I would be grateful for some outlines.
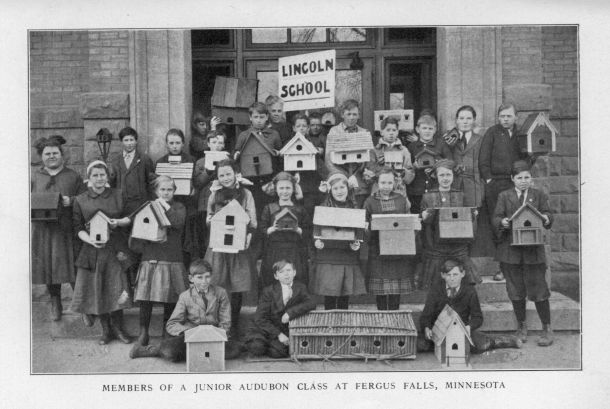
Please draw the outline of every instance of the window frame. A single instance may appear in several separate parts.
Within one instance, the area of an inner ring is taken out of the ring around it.
[[[356,47],[365,48],[374,48],[376,31],[370,27],[362,27],[366,32],[366,41],[340,42],[331,42],[330,37],[329,30],[333,28],[353,28],[340,26],[332,27],[321,27],[306,26],[302,27],[293,27],[298,29],[309,28],[323,28],[327,30],[327,39],[325,42],[295,43],[291,42],[291,33],[292,27],[268,27],[266,28],[284,28],[287,33],[287,43],[252,43],[252,29],[265,29],[266,27],[252,28],[245,29],[245,39],[244,50],[266,50],[289,49],[299,50],[316,49],[341,48],[352,48]]]

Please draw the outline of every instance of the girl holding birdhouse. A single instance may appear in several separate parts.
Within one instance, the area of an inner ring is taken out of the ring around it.
[[[319,239],[314,242],[315,251],[313,262],[314,267],[310,284],[310,292],[324,296],[324,305],[326,310],[339,309],[348,309],[349,296],[366,294],[365,280],[360,265],[359,254],[360,242],[352,242],[329,240],[323,242]],[[321,183],[321,190],[327,193],[327,197],[318,209],[322,211],[324,207],[355,209],[357,206],[348,182],[348,178],[343,173],[335,173],[330,176],[327,181]]]
[[[295,194],[298,188],[295,178],[287,172],[280,172],[273,178],[274,189],[279,201],[266,204],[262,211],[259,229],[261,237],[264,237],[264,248],[261,269],[261,289],[276,282],[274,277],[273,266],[278,260],[286,260],[292,263],[296,271],[296,279],[304,284],[308,284],[307,253],[307,244],[305,237],[311,237],[311,225],[309,217],[302,205],[297,204]]]
[[[151,318],[153,303],[162,303],[164,308],[163,328],[165,332],[165,324],[170,317],[180,294],[188,288],[188,281],[187,274],[183,261],[181,239],[186,217],[186,210],[183,204],[172,199],[176,188],[174,181],[169,176],[160,176],[151,183],[157,197],[155,201],[161,208],[171,225],[166,228],[166,240],[162,242],[145,241],[143,246],[142,259],[137,275],[134,298],[140,304],[140,333],[137,342],[143,346],[148,345],[149,339],[149,327]]]

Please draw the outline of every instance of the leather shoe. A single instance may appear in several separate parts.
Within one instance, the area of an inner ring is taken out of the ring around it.
[[[104,332],[98,341],[99,345],[105,345],[109,343],[114,339],[111,333],[107,332],[109,333]]]
[[[149,343],[149,334],[147,333],[142,332],[139,336],[136,342],[139,345],[143,346],[147,346]]]
[[[537,345],[539,346],[543,346],[543,347],[552,345],[554,341],[554,335],[550,325],[546,324],[548,325],[544,325],[543,333],[537,341]]]
[[[525,322],[519,322],[518,324],[518,328],[515,332],[514,336],[516,337],[523,343],[527,342],[527,338],[528,332],[527,326]]]
[[[129,344],[132,342],[131,338],[126,335],[123,331],[119,329],[116,329],[114,330],[116,338],[117,339],[123,343],[125,344]]]

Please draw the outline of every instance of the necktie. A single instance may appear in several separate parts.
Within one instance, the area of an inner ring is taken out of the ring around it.
[[[133,155],[131,153],[126,155],[125,155],[124,159],[126,167],[127,168],[129,168],[131,164],[133,159]]]
[[[520,194],[520,202],[522,206],[525,202],[526,192],[525,190],[522,190]]]
[[[465,134],[464,132],[460,132],[460,138],[458,143],[462,151],[463,150],[464,150],[466,146],[466,141]]]
[[[450,298],[454,298],[456,294],[456,289],[454,288],[449,288],[449,296]]]
[[[208,301],[205,295],[205,293],[201,293],[201,295],[204,305],[205,310],[207,311],[208,305]]]

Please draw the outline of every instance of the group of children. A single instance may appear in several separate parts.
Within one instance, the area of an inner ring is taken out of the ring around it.
[[[216,325],[228,331],[227,358],[239,356],[238,325],[243,297],[258,285],[259,300],[256,315],[243,340],[251,355],[288,356],[288,321],[316,308],[310,293],[324,296],[324,309],[348,309],[350,296],[374,293],[378,310],[399,310],[400,296],[425,287],[429,292],[421,322],[422,336],[429,339],[432,325],[445,304],[452,305],[473,332],[483,323],[475,286],[480,279],[470,259],[471,242],[443,242],[438,235],[438,208],[472,206],[475,220],[487,189],[479,172],[479,150],[484,139],[472,132],[477,113],[469,106],[458,108],[455,129],[444,135],[438,134],[435,116],[425,111],[418,120],[415,135],[400,135],[397,118],[385,118],[368,163],[333,164],[328,142],[346,133],[367,131],[357,125],[361,113],[358,101],[347,100],[340,109],[342,121],[325,133],[320,114],[296,114],[292,128],[283,119],[283,102],[272,96],[265,103],[255,103],[249,108],[251,127],[238,135],[232,151],[212,169],[205,167],[205,151],[224,151],[228,141],[216,118],[212,118],[208,131],[207,118],[198,116],[193,126],[199,128],[190,145],[192,156],[185,152],[185,137],[180,129],[170,129],[166,135],[167,154],[156,162],[176,161],[194,163],[192,195],[175,196],[176,186],[172,178],[156,175],[152,160],[136,150],[138,133],[128,126],[119,133],[124,151],[108,165],[98,160],[87,167],[89,190],[71,188],[63,206],[73,208],[73,224],[65,228],[83,243],[75,264],[78,269],[72,311],[81,312],[87,326],[98,316],[103,328],[102,345],[115,337],[124,342],[131,341],[121,328],[121,310],[131,304],[125,293],[132,293],[140,308],[140,333],[130,357],[161,356],[176,360],[184,358],[184,331],[201,324]],[[518,340],[504,342],[480,336],[476,347],[482,350],[494,346],[518,346],[526,340],[525,296],[534,301],[545,329],[540,345],[552,344],[544,252],[540,247],[517,248],[509,245],[510,218],[525,199],[545,216],[545,228],[552,224],[546,195],[531,186],[530,162],[511,162],[510,186],[499,195],[490,220],[498,245],[498,256],[519,325]],[[373,214],[421,214],[422,229],[417,242],[417,255],[381,256],[378,232],[369,229]],[[363,240],[343,241],[314,239],[311,228],[315,206],[365,210],[367,223]],[[209,228],[212,217],[234,199],[249,216],[245,250],[233,253],[215,252],[209,245]],[[170,223],[165,242],[128,239],[132,213],[148,200],[157,201]],[[283,172],[278,152],[296,132],[306,137],[318,150],[316,171]],[[239,161],[243,148],[252,133],[274,154],[272,174],[246,178],[240,175]],[[113,233],[105,245],[98,244],[88,235],[86,223],[98,209],[107,215]],[[160,346],[149,346],[149,329],[153,303],[164,305],[164,340]],[[45,161],[46,149],[61,151],[61,142],[41,141],[39,150],[44,164],[39,176],[47,185],[33,183],[33,191],[49,190],[48,176],[58,170]],[[286,208],[298,219],[296,229],[279,228],[276,216]],[[423,166],[415,159],[423,152],[434,156],[432,166]],[[402,160],[386,163],[385,158],[388,151],[398,152]],[[506,109],[516,112],[515,106],[500,107],[499,118]],[[54,279],[47,278],[38,282],[56,286]]]

